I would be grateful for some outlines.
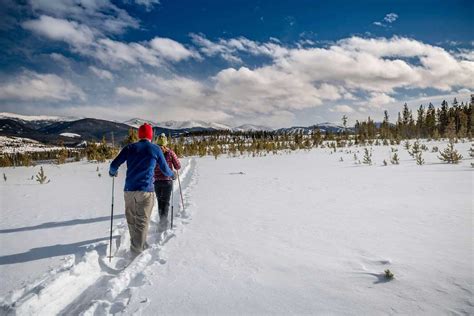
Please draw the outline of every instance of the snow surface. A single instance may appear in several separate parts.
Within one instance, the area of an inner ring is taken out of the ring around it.
[[[74,138],[81,137],[81,135],[74,133],[62,133],[59,135],[66,137]]]
[[[58,166],[44,166],[51,183],[40,185],[29,179],[39,168],[1,168],[9,180],[0,184],[1,203],[0,240],[1,314],[12,312],[22,315],[81,314],[85,315],[120,314],[217,314],[221,315],[242,314],[410,314],[473,314],[473,250],[472,199],[473,195],[471,158],[457,165],[442,164],[436,157],[437,153],[423,152],[426,165],[418,166],[399,145],[400,165],[382,166],[382,159],[389,159],[390,146],[373,147],[374,166],[354,164],[353,151],[362,158],[363,148],[349,148],[332,154],[328,148],[277,156],[228,158],[203,158],[187,160],[181,176],[184,191],[185,211],[180,206],[177,184],[175,188],[175,229],[161,235],[157,230],[156,206],[148,240],[151,247],[122,270],[127,261],[128,235],[123,216],[123,167],[116,181],[114,257],[110,265],[106,258],[110,209],[111,179],[105,176],[108,164],[74,163]],[[466,158],[470,143],[458,143],[456,147]],[[382,275],[386,268],[395,273],[395,279],[387,282]],[[428,143],[429,148],[436,145],[443,150],[445,143]],[[97,165],[104,176],[98,178]]]
[[[27,138],[8,136],[0,136],[0,153],[14,153],[35,152],[39,152],[64,149],[62,147],[52,146],[43,144],[35,140]]]

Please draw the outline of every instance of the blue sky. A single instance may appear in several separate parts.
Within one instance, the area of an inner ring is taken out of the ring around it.
[[[22,2],[3,0],[0,19],[0,111],[27,114],[59,115],[106,118],[120,121],[138,117],[154,121],[199,119],[237,125],[247,123],[261,124],[275,127],[312,124],[325,121],[339,122],[342,115],[348,115],[351,122],[369,116],[379,120],[386,109],[394,118],[404,101],[414,108],[431,101],[438,106],[442,99],[467,101],[474,88],[474,25],[469,15],[474,11],[474,1],[203,1],[131,0],[121,1],[99,0],[30,0]]]

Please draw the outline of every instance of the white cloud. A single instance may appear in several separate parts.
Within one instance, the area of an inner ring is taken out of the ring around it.
[[[116,92],[118,96],[147,101],[156,101],[160,99],[160,96],[157,94],[148,90],[142,88],[130,89],[126,87],[116,87]]]
[[[207,56],[218,56],[232,63],[238,64],[243,63],[242,59],[238,56],[241,53],[248,53],[254,55],[266,55],[274,58],[284,56],[289,51],[284,47],[282,46],[273,39],[266,43],[255,42],[243,37],[227,39],[220,39],[216,42],[211,41],[202,35],[192,33],[190,35],[192,40],[195,45],[199,46],[200,51]]]
[[[353,113],[354,111],[355,110],[351,107],[347,105],[337,105],[333,107],[335,108],[330,109],[331,112],[346,113]]]
[[[379,109],[398,102],[392,94],[401,89],[423,89],[427,87],[445,90],[456,88],[472,89],[473,81],[468,79],[474,74],[472,65],[456,58],[442,48],[429,45],[410,39],[396,37],[389,39],[367,39],[355,37],[339,41],[328,47],[290,48],[273,43],[276,47],[269,48],[268,43],[260,43],[241,38],[222,40],[214,43],[199,35],[192,35],[197,43],[204,44],[199,48],[204,55],[234,54],[240,57],[239,52],[268,56],[272,59],[269,64],[254,68],[242,67],[222,69],[209,80],[203,81],[177,76],[167,78],[151,75],[145,76],[144,82],[135,88],[117,91],[121,95],[145,103],[154,104],[158,103],[165,107],[195,108],[198,104],[200,109],[242,118],[275,118],[275,113],[294,113],[299,110],[317,107],[327,103],[335,104],[331,112],[351,113],[359,106],[358,112]],[[337,104],[343,100],[345,104]]]
[[[85,100],[85,93],[78,87],[69,81],[53,74],[41,74],[34,72],[24,72],[11,80],[1,85],[0,86],[0,100],[13,100],[30,101],[43,100],[56,102],[57,101],[63,101],[75,99]]]
[[[186,59],[193,57],[198,58],[200,57],[199,54],[188,49],[178,42],[168,38],[156,37],[150,41],[150,47],[157,51],[160,56],[166,59],[177,62]]]
[[[111,72],[104,69],[101,69],[94,66],[89,66],[89,69],[98,77],[102,79],[114,80],[113,79],[114,77],[112,73]]]
[[[158,0],[134,0],[134,1],[136,4],[144,6],[147,11],[151,11],[154,7],[156,5],[160,4],[160,1]]]
[[[109,0],[28,0],[34,12],[39,14],[51,16],[59,19],[63,19],[71,21],[75,21],[99,32],[104,33],[118,34],[122,33],[128,28],[139,28],[139,21],[133,18],[124,10],[119,8]]]
[[[373,22],[374,25],[382,27],[390,27],[390,23],[391,24],[397,20],[399,16],[395,13],[389,13],[387,14],[386,14],[383,20],[383,21],[388,24],[385,24],[381,21],[379,21]]]
[[[164,61],[177,62],[191,58],[200,59],[201,57],[197,52],[188,49],[181,44],[171,39],[167,38],[156,37],[149,42],[144,42],[140,43],[134,42],[127,43],[114,40],[93,32],[90,28],[77,22],[54,18],[49,16],[41,16],[39,19],[27,21],[22,24],[24,28],[52,40],[65,42],[71,45],[74,51],[82,55],[91,57],[99,60],[105,64],[117,67],[123,64],[128,64],[135,65],[142,64],[154,66],[160,66]]]
[[[395,22],[398,18],[399,16],[395,13],[388,13],[390,14],[386,14],[385,18],[384,16],[384,21],[388,22],[386,23],[391,23]]]
[[[392,103],[396,101],[396,99],[384,93],[372,92],[368,101],[362,103],[373,108],[380,108],[384,105]]]
[[[27,21],[22,24],[23,27],[33,32],[46,37],[52,40],[63,41],[77,47],[84,45],[88,45],[92,43],[94,36],[93,32],[89,27],[76,23],[76,22],[59,19],[48,16],[42,15],[39,19]]]

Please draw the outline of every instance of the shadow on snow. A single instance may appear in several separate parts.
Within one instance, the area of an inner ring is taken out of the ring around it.
[[[91,244],[104,241],[108,241],[110,237],[104,237],[68,244],[59,244],[55,245],[36,248],[33,248],[26,252],[16,254],[8,255],[0,257],[0,265],[20,263],[58,256],[64,256],[68,255],[73,254],[80,256],[84,255],[87,250],[87,246]],[[114,239],[121,237],[117,235],[113,237]]]
[[[93,223],[103,221],[110,220],[110,216],[104,216],[102,217],[93,218],[85,219],[77,219],[60,222],[49,222],[34,226],[30,226],[17,228],[5,229],[0,230],[0,234],[13,233],[33,230],[53,228],[57,227],[70,226]],[[125,215],[121,214],[122,215],[115,215],[113,219],[118,219],[125,218]]]

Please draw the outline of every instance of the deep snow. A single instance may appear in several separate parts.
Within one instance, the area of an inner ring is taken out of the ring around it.
[[[187,211],[178,208],[179,200],[175,190],[176,228],[166,236],[152,229],[148,238],[152,247],[121,271],[115,270],[125,261],[128,235],[124,223],[122,189],[124,169],[117,180],[115,243],[120,246],[110,267],[105,258],[108,240],[111,180],[106,176],[106,165],[99,165],[102,177],[97,176],[96,165],[84,162],[44,168],[52,183],[40,185],[29,179],[39,168],[2,168],[9,180],[1,183],[0,270],[3,313],[15,311],[19,314],[102,314],[106,313],[179,314],[424,314],[473,314],[473,244],[472,199],[473,195],[471,158],[458,165],[441,164],[434,153],[424,152],[425,165],[419,167],[400,145],[401,165],[381,166],[383,159],[389,160],[390,146],[374,147],[373,166],[353,164],[353,150],[359,150],[362,159],[363,148],[350,148],[330,155],[328,148],[277,156],[228,158],[201,158],[187,161],[182,178]],[[459,143],[455,147],[467,158],[469,143]],[[395,279],[388,282],[381,276],[388,267],[395,275]],[[152,226],[156,229],[156,209]],[[446,144],[435,143],[442,150]]]

